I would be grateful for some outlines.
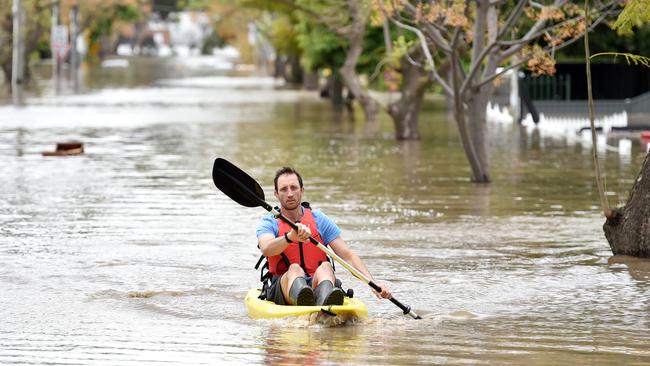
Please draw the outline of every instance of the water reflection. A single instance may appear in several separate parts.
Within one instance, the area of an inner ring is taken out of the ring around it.
[[[269,365],[307,365],[344,364],[361,364],[368,361],[367,356],[374,352],[379,352],[380,348],[372,351],[369,349],[371,341],[368,334],[364,332],[362,326],[352,326],[333,328],[319,326],[305,327],[297,327],[285,321],[271,325],[259,336],[264,339],[265,363]]]
[[[608,264],[610,265],[610,269],[615,272],[627,272],[636,282],[638,284],[643,287],[648,287],[650,284],[650,259],[644,258],[639,258],[628,256],[620,255],[618,256],[613,256],[608,259]]]

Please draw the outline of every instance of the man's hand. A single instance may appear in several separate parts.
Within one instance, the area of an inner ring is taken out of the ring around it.
[[[379,299],[388,299],[392,298],[392,293],[391,295],[390,289],[387,283],[384,282],[380,283],[376,283],[381,287],[382,291],[383,292],[379,293],[373,289],[372,288],[373,295]]]
[[[308,242],[311,235],[311,232],[308,226],[305,225],[297,222],[296,226],[298,227],[298,231],[292,230],[287,235],[291,241],[296,242]]]

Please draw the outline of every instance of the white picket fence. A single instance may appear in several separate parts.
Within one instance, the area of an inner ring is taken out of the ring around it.
[[[591,146],[592,142],[589,118],[555,117],[547,117],[542,114],[539,117],[539,121],[536,125],[529,113],[522,120],[521,127],[526,129],[530,133],[536,129],[542,137],[549,137],[564,138],[571,144],[576,143],[580,143],[584,146]],[[597,134],[597,149],[602,152],[607,151],[615,151],[622,155],[630,156],[632,148],[632,141],[627,138],[618,139],[618,147],[607,145],[607,135],[611,132],[613,127],[628,127],[628,117],[627,112],[623,112],[610,115],[595,119],[594,123],[596,128],[600,129]],[[514,124],[514,119],[508,109],[495,104],[488,103],[487,110],[487,119],[489,123],[506,124]]]

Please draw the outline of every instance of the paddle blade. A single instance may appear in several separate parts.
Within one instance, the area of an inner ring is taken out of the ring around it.
[[[242,205],[248,207],[254,207],[267,205],[264,199],[264,192],[258,183],[252,178],[236,166],[226,160],[218,157],[214,162],[212,175],[213,181],[216,187],[233,200]]]

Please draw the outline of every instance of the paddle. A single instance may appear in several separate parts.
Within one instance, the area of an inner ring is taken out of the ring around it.
[[[273,215],[288,224],[292,229],[297,230],[297,226],[265,201],[264,193],[261,187],[255,180],[233,164],[222,158],[217,158],[214,163],[212,175],[213,181],[216,187],[229,197],[241,205],[248,207],[256,207],[261,206]],[[364,282],[380,294],[382,291],[381,287],[376,284],[349,264],[330,249],[325,246],[312,237],[309,237],[310,242],[315,245],[339,263],[349,271],[356,277]],[[409,315],[415,319],[423,319],[418,315],[412,311],[410,306],[403,304],[394,298],[388,299],[401,309],[404,313]]]

